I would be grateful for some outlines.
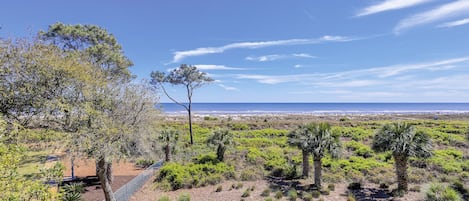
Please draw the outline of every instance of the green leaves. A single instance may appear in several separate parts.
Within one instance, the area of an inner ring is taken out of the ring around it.
[[[374,150],[379,152],[392,151],[394,155],[401,155],[405,156],[412,157],[412,156],[425,158],[430,157],[433,147],[429,136],[421,131],[417,132],[415,128],[411,124],[400,122],[393,123],[387,124],[377,131],[374,138],[372,147]]]
[[[289,133],[288,137],[288,141],[290,145],[296,146],[309,152],[313,154],[313,156],[321,158],[328,152],[334,157],[338,157],[341,151],[341,144],[339,140],[338,135],[334,134],[329,123],[322,123],[316,124],[314,123],[310,124],[299,126],[299,128]]]

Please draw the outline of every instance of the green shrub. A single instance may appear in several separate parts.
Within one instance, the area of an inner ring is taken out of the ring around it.
[[[154,182],[162,183],[164,185],[157,185],[165,187],[165,182],[169,183],[171,190],[176,190],[182,188],[186,188],[204,186],[208,184],[213,185],[221,182],[222,179],[225,178],[229,179],[234,177],[234,168],[223,163],[211,164],[212,163],[204,164],[197,164],[191,163],[183,165],[171,162],[165,164],[160,170]]]
[[[243,169],[240,174],[240,179],[243,181],[254,181],[262,178],[262,172],[258,172],[260,171],[256,168],[248,167],[250,168]]]
[[[270,196],[271,191],[268,187],[267,189],[264,189],[261,194],[262,197],[266,197]]]
[[[165,195],[161,197],[157,200],[160,201],[170,201],[170,198],[167,196]]]
[[[290,201],[296,201],[298,197],[298,194],[296,190],[294,189],[292,189],[288,191],[288,196]]]
[[[321,194],[319,190],[313,190],[311,193],[312,197],[314,198],[318,198]]]
[[[353,140],[345,143],[344,143],[346,148],[353,152],[355,155],[365,157],[363,158],[367,158],[372,157],[374,152],[373,151],[370,147],[359,142]]]
[[[273,201],[273,199],[269,197],[264,200],[266,201]]]
[[[222,185],[218,185],[215,191],[216,192],[221,192],[223,188]]]
[[[182,193],[178,198],[178,201],[190,201],[190,194],[186,193]]]
[[[329,183],[331,184],[328,184],[327,188],[331,191],[334,191],[335,189],[335,184]]]
[[[143,168],[149,167],[149,166],[153,165],[156,161],[151,159],[138,159],[136,162],[136,166]]]
[[[440,184],[432,184],[426,193],[426,200],[429,201],[462,201],[462,199],[458,193],[453,189],[449,187],[444,186]]]
[[[280,191],[278,191],[276,192],[274,197],[277,199],[281,199],[283,197],[283,193]]]
[[[220,162],[215,154],[205,154],[197,157],[193,158],[193,162],[196,164],[216,164]]]
[[[330,194],[330,190],[329,189],[325,189],[321,191],[321,194],[325,195],[329,195]]]
[[[235,189],[239,189],[243,187],[243,183],[239,182],[238,182],[235,187]]]
[[[245,197],[249,197],[250,195],[250,188],[248,188],[243,192],[244,193],[240,196],[244,198]]]
[[[313,199],[313,198],[312,194],[307,192],[303,192],[302,197],[303,200],[306,201],[312,201]]]
[[[354,194],[353,193],[349,193],[347,197],[347,201],[356,201],[356,198]]]

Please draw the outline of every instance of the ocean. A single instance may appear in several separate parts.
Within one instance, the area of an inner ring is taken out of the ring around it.
[[[469,113],[469,103],[193,103],[192,108],[193,114],[206,115],[237,114],[322,114],[434,114],[446,114]],[[181,106],[174,103],[161,103],[161,109],[167,114],[185,114],[186,110]]]

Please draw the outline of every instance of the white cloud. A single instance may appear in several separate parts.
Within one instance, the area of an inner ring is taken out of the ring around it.
[[[469,24],[469,18],[465,18],[465,19],[454,21],[444,23],[437,26],[438,27],[442,28],[446,27],[447,28],[452,27],[459,26],[467,24]]]
[[[428,2],[433,0],[386,0],[382,2],[377,4],[372,5],[361,10],[356,16],[364,16],[378,13],[391,10],[395,10],[410,7]]]
[[[329,36],[327,35],[319,38],[307,39],[292,39],[271,41],[249,42],[232,43],[223,46],[215,47],[205,47],[193,49],[194,50],[178,51],[174,52],[173,60],[172,63],[179,62],[188,57],[200,56],[210,54],[222,53],[228,50],[235,49],[253,49],[269,47],[275,46],[298,45],[316,44],[320,43],[329,42],[346,42],[355,40],[359,40],[360,38],[347,37],[341,36]]]
[[[228,91],[237,91],[238,89],[239,88],[224,85],[223,84],[219,84],[217,85],[224,89]]]
[[[434,9],[421,13],[416,14],[400,21],[394,29],[394,33],[398,33],[405,29],[424,24],[432,23],[433,22],[452,17],[463,15],[467,15],[469,12],[469,0],[460,0],[445,4]]]
[[[265,62],[266,61],[273,61],[281,59],[298,58],[316,58],[315,56],[308,54],[304,53],[300,53],[298,54],[279,54],[265,55],[256,57],[250,56],[245,58],[246,60],[253,61]]]
[[[200,70],[246,70],[242,68],[229,67],[222,65],[211,65],[203,64],[199,64],[197,65],[193,65],[195,66]]]
[[[407,73],[414,71],[418,72],[423,71],[428,71],[432,72],[440,70],[448,70],[458,67],[455,65],[469,62],[469,57],[462,57],[460,58],[456,58],[431,62],[412,64],[403,64],[381,67],[329,73],[298,74],[286,75],[270,75],[248,74],[238,74],[234,76],[238,79],[247,79],[254,80],[260,83],[269,84],[292,83],[299,83],[310,84],[318,86],[341,87],[362,87],[383,84],[383,79],[403,80],[401,75],[408,76]]]
[[[295,66],[294,64],[294,68],[302,68],[304,66],[300,64],[296,64]]]

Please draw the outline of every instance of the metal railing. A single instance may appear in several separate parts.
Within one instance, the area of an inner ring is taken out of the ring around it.
[[[152,165],[145,170],[130,181],[120,188],[114,193],[114,195],[117,201],[128,201],[133,194],[137,191],[147,182],[149,178],[153,175],[154,171],[161,167],[163,163],[163,161],[161,160]]]

